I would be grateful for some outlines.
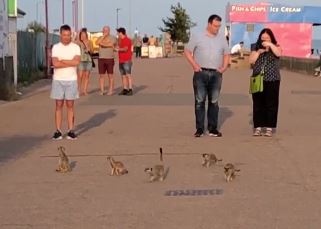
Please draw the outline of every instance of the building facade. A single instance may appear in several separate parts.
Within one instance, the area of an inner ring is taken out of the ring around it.
[[[231,47],[241,41],[244,41],[245,47],[250,48],[251,44],[255,43],[261,30],[267,27],[271,29],[274,33],[278,42],[282,47],[284,56],[297,57],[301,57],[306,58],[311,56],[313,26],[317,26],[321,25],[321,7],[307,6],[294,6],[270,3],[259,3],[255,4],[228,4],[226,10],[226,19],[230,42]]]

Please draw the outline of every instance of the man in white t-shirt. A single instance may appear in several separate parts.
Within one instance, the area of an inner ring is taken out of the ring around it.
[[[62,112],[64,103],[66,102],[67,111],[68,129],[67,138],[72,140],[77,139],[77,137],[73,130],[74,126],[74,100],[79,97],[78,93],[77,76],[77,67],[80,62],[80,56],[81,52],[79,46],[76,44],[71,42],[71,29],[68,25],[64,25],[60,27],[60,43],[54,45],[52,49],[52,61],[54,69],[54,73],[53,77],[51,94],[50,97],[56,100],[56,109],[55,113],[56,131],[52,137],[54,140],[58,140],[62,139],[62,133],[61,129],[62,121]]]
[[[240,42],[232,47],[231,52],[232,55],[238,55],[239,57],[243,58],[244,52],[244,47],[243,49],[244,43],[242,40],[241,42]]]

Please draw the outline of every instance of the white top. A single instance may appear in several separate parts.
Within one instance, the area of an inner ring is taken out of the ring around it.
[[[234,54],[239,52],[242,48],[240,44],[239,43],[235,45],[234,45],[231,50],[231,54]]]
[[[73,43],[72,42],[67,45],[65,45],[60,42],[59,43],[54,45],[52,49],[52,57],[58,58],[58,60],[71,60],[76,56],[80,56],[81,52],[80,48],[77,44]],[[53,80],[68,81],[72,81],[77,80],[77,67],[75,66],[76,67],[56,68],[54,70]]]

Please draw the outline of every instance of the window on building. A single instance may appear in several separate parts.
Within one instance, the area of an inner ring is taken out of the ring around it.
[[[246,24],[246,31],[249,32],[254,32],[254,24]]]

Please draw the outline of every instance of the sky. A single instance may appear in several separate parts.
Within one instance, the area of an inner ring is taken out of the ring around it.
[[[193,30],[200,31],[206,27],[208,16],[215,13],[225,18],[225,8],[228,2],[233,3],[255,3],[261,1],[255,0],[194,0],[105,0],[83,0],[84,4],[84,14],[83,21],[84,27],[87,27],[89,31],[100,31],[104,25],[109,25],[115,32],[117,17],[116,9],[121,8],[118,12],[118,21],[119,27],[124,27],[132,34],[137,29],[141,34],[156,35],[162,34],[157,27],[163,26],[162,19],[171,16],[170,5],[176,5],[179,1],[191,17],[192,21],[198,24]],[[45,24],[45,0],[18,0],[18,7],[26,13],[25,17],[18,20],[18,29],[25,29],[28,23],[35,20]],[[62,0],[48,0],[49,16],[49,30],[58,29],[62,23]],[[289,1],[281,0],[279,1],[268,1],[299,6],[306,5],[315,6],[321,6],[321,0],[293,0]],[[65,0],[65,23],[72,25],[72,0]],[[321,39],[321,25],[314,32],[314,38]]]

